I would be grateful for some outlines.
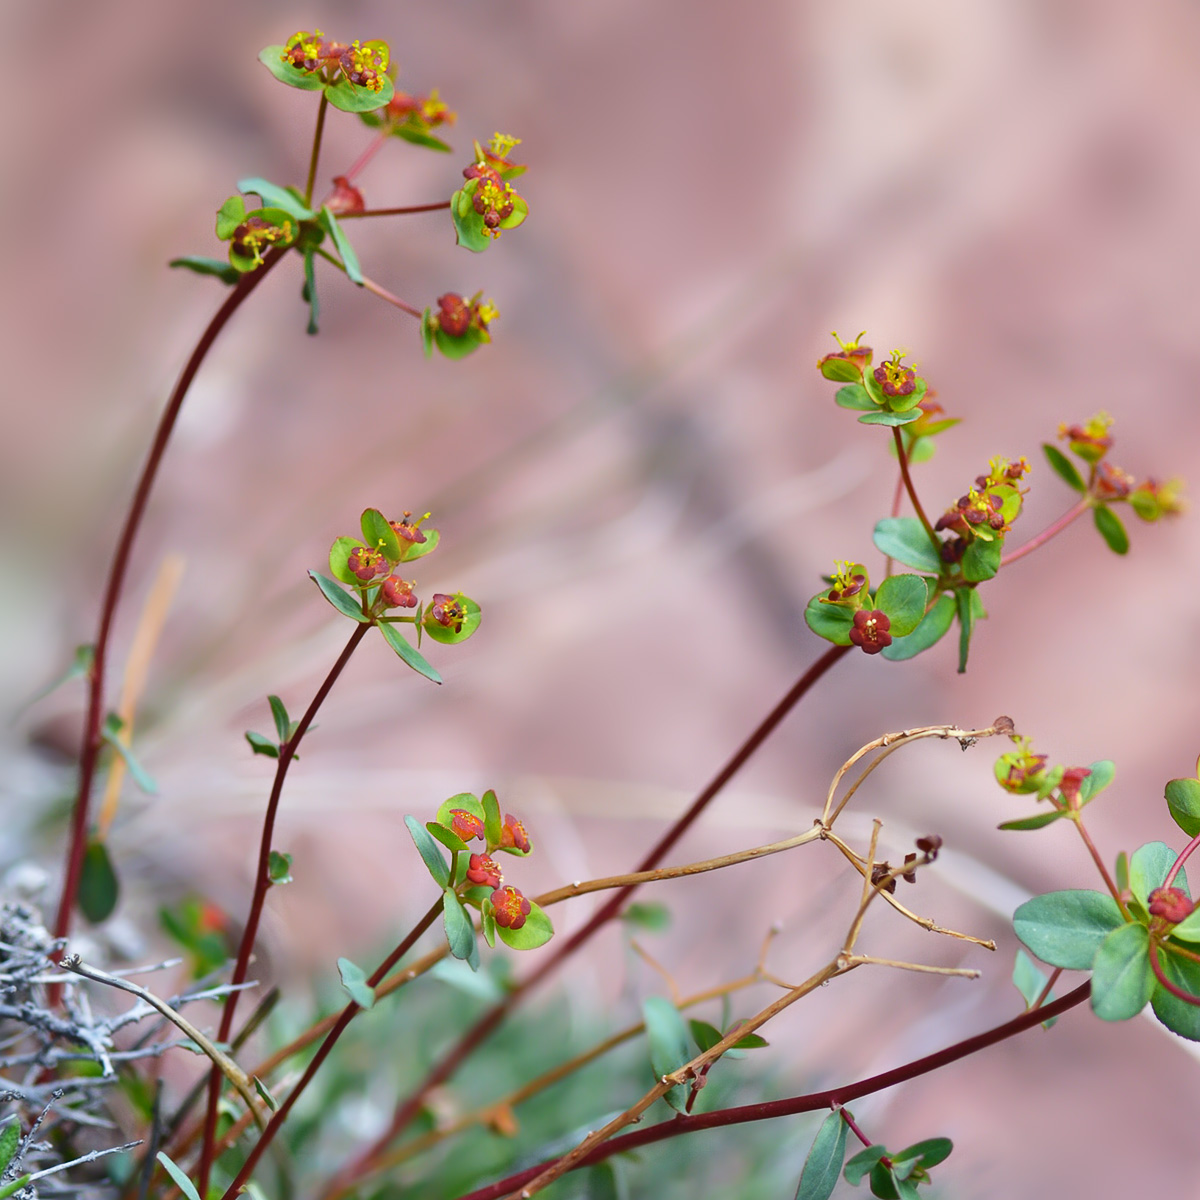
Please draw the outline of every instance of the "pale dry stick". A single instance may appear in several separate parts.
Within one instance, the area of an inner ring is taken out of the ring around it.
[[[646,1029],[643,1021],[623,1029],[579,1055],[558,1065],[503,1097],[464,1115],[453,1122],[411,1140],[372,1163],[372,1174],[379,1174],[413,1158],[443,1141],[474,1126],[489,1124],[503,1114],[597,1060],[610,1051],[640,1035]],[[708,1001],[730,995],[768,979],[757,967],[754,973],[679,1000],[677,1007],[683,1011]]]
[[[169,610],[183,573],[184,559],[180,554],[167,555],[160,566],[144,605],[128,656],[116,713],[123,723],[116,736],[127,749],[131,744],[134,720],[138,703],[145,689],[151,662]],[[114,754],[96,824],[96,836],[101,842],[105,839],[117,809],[126,771],[125,758]]]
[[[945,967],[860,955],[851,955],[846,961],[854,965],[878,965],[915,972],[972,978],[980,978],[981,972],[975,969]]]
[[[884,892],[882,897],[894,910],[928,931],[975,944],[992,951],[996,949],[996,943],[990,939],[981,939],[971,935],[940,926],[930,918],[921,917],[905,906],[890,893]],[[824,839],[834,844],[860,873],[867,874],[863,859],[858,855],[839,837],[830,831],[825,831]]]
[[[803,983],[795,987],[754,1016],[740,1023],[716,1044],[676,1070],[666,1075],[638,1101],[599,1130],[589,1134],[571,1151],[557,1160],[519,1190],[508,1195],[504,1200],[526,1200],[568,1172],[594,1149],[640,1118],[645,1111],[671,1088],[688,1082],[748,1034],[755,1032],[785,1009],[828,981],[856,969],[861,960],[852,953],[866,913],[875,897],[888,894],[883,890],[897,875],[890,871],[877,881],[871,878],[881,823],[877,819],[873,824],[861,904],[849,928],[841,950],[836,958]],[[910,864],[907,870],[927,864]],[[944,973],[957,973],[956,969],[947,969]]]
[[[1012,735],[1015,727],[1010,718],[1001,715],[986,729],[963,730],[954,725],[934,725],[885,734],[859,749],[837,771],[830,785],[821,820],[825,827],[830,827],[868,775],[887,757],[900,747],[925,738],[957,739],[964,750],[981,738],[999,735]],[[833,803],[837,788],[848,771],[865,756],[875,750],[882,750],[881,754],[867,767],[834,808]]]
[[[61,962],[63,969],[96,982],[105,984],[136,996],[174,1024],[196,1043],[226,1077],[241,1096],[262,1128],[266,1122],[262,1105],[249,1078],[237,1063],[220,1049],[188,1020],[158,997],[136,984],[84,964],[78,955],[71,955]]]

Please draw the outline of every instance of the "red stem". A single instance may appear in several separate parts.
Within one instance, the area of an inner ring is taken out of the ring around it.
[[[1159,984],[1171,994],[1182,1001],[1200,1008],[1200,997],[1194,995],[1177,986],[1166,977],[1158,958],[1159,945],[1152,941],[1149,953],[1149,960],[1153,971]]]
[[[339,220],[368,217],[415,214],[450,209],[451,201],[443,201],[421,205],[386,208],[382,209],[368,209],[358,212],[348,212],[340,215]]]
[[[79,762],[79,782],[68,847],[63,888],[55,924],[55,938],[65,938],[69,935],[72,913],[80,882],[87,837],[91,791],[102,741],[101,732],[104,701],[104,680],[108,644],[131,553],[164,454],[191,383],[209,350],[231,316],[284,254],[283,250],[270,251],[258,269],[242,276],[207,326],[189,357],[161,416],[110,565],[93,651],[87,708]]]
[[[908,461],[900,428],[893,425],[893,434],[902,478],[911,503],[926,533],[940,558],[942,545],[926,515],[920,502],[910,475]]]
[[[387,140],[390,135],[386,130],[376,136],[359,157],[345,173],[344,177],[348,183],[352,184],[355,178],[366,166]]]
[[[1093,860],[1106,885],[1122,913],[1127,916],[1127,909],[1115,884],[1090,836],[1087,832],[1080,817],[1076,815],[1071,817]]]
[[[233,1200],[248,1180],[259,1160],[282,1126],[292,1108],[353,1018],[363,1009],[352,1000],[343,1010],[337,1022],[329,1032],[295,1087],[273,1115],[237,1175],[224,1194],[223,1200]],[[369,987],[376,987],[432,924],[442,910],[443,901],[440,896],[426,914],[367,980]]]
[[[546,978],[607,923],[616,917],[637,885],[616,889],[604,905],[574,934],[544,958],[540,964],[501,1001],[485,1012],[432,1069],[418,1089],[398,1106],[388,1130],[363,1153],[333,1176],[320,1195],[326,1200],[340,1195],[371,1168],[372,1162],[416,1116],[430,1090],[446,1081],[469,1055],[501,1024],[508,1013],[526,993]],[[658,865],[705,809],[816,682],[851,648],[835,645],[825,652],[786,694],[634,870],[649,871]]]
[[[842,1087],[781,1100],[683,1116],[612,1139],[581,1158],[571,1169],[592,1165],[613,1155],[690,1132],[797,1114],[841,1105],[941,1068],[1035,1026],[1082,1003],[1089,995],[1091,983],[1085,982],[1060,999],[985,1032],[900,1067]],[[498,1182],[462,1196],[457,1200],[499,1200],[535,1178],[557,1160],[548,1160]]]
[[[1018,560],[1039,547],[1062,531],[1092,505],[1090,495],[1084,495],[1075,505],[1039,534],[1029,541],[1009,554],[1002,557],[1000,566],[1004,567]]]
[[[358,623],[343,650],[313,698],[291,737],[280,745],[276,773],[263,821],[254,891],[231,982],[234,989],[245,981],[267,893],[271,887],[270,860],[275,822],[283,787],[291,762],[312,721],[347,663],[371,625],[367,623]],[[217,1111],[223,1075],[215,1065],[210,1075],[200,1168],[200,1195],[207,1196],[215,1138]],[[217,1037],[218,1042],[228,1042],[240,993],[233,990],[226,999]]]
[[[1186,861],[1200,846],[1200,833],[1198,833],[1185,847],[1176,860],[1169,872],[1162,886],[1166,888],[1172,886],[1177,875],[1184,866]]]
[[[839,1108],[839,1114],[849,1129],[858,1139],[864,1147],[870,1147],[872,1143],[861,1130],[848,1111],[843,1108]]]

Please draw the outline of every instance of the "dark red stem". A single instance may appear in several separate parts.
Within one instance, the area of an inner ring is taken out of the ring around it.
[[[1171,994],[1182,1001],[1194,1006],[1200,1007],[1200,996],[1194,995],[1179,987],[1168,979],[1163,971],[1158,958],[1158,952],[1160,948],[1156,943],[1152,942],[1150,947],[1149,960],[1153,971],[1159,984]]]
[[[845,1108],[839,1108],[839,1114],[849,1129],[861,1143],[865,1147],[870,1147],[872,1144]]]
[[[450,208],[451,201],[443,201],[428,204],[377,209],[368,209],[358,212],[348,212],[340,215],[339,220],[370,217],[413,214],[436,211],[446,210]]]
[[[637,885],[631,885],[614,891],[609,898],[579,930],[545,957],[540,964],[501,1001],[485,1012],[432,1069],[418,1089],[400,1104],[387,1131],[362,1154],[335,1175],[321,1194],[327,1200],[341,1194],[352,1182],[370,1170],[371,1163],[416,1116],[430,1090],[446,1081],[472,1052],[501,1024],[508,1013],[528,991],[544,980],[607,923],[616,917]],[[655,868],[666,856],[714,798],[738,772],[800,700],[826,672],[851,648],[835,645],[825,652],[785,695],[635,869],[638,873]]]
[[[303,1092],[348,1025],[362,1008],[356,1002],[350,1002],[344,1009],[294,1088],[273,1115],[237,1175],[224,1194],[223,1200],[233,1200],[250,1177],[259,1160],[281,1128],[291,1109]],[[378,986],[400,960],[412,947],[422,934],[427,931],[442,910],[443,901],[440,896],[426,914],[367,980],[372,988]]]
[[[87,839],[91,791],[102,741],[105,672],[108,644],[131,553],[163,457],[191,383],[208,352],[229,319],[283,255],[283,250],[269,252],[259,269],[242,276],[206,327],[190,356],[163,411],[112,558],[103,597],[90,674],[88,702],[80,754],[78,790],[73,813],[63,886],[55,926],[55,938],[66,938],[70,930],[72,912],[79,887]]]
[[[942,545],[926,515],[918,497],[909,470],[908,458],[900,428],[893,425],[893,434],[903,482],[913,508],[935,549],[940,557]]]
[[[1085,495],[1070,509],[1044,530],[1029,541],[1009,554],[1002,557],[1000,567],[1009,565],[1035,550],[1055,536],[1091,507],[1091,495]]]
[[[280,745],[276,771],[263,822],[254,890],[231,982],[234,988],[245,981],[267,893],[271,886],[270,859],[275,821],[286,776],[299,746],[318,711],[352,655],[371,625],[365,622],[357,624],[346,645],[313,698],[291,737]],[[210,1075],[200,1170],[200,1194],[206,1197],[211,1168],[218,1105],[223,1075],[215,1065]],[[217,1042],[228,1042],[240,993],[232,990],[225,1001],[217,1038]]]
[[[786,1099],[683,1116],[612,1139],[581,1158],[572,1169],[588,1166],[614,1155],[690,1132],[791,1115],[838,1106],[941,1068],[1033,1027],[1074,1007],[1086,1000],[1090,991],[1090,982],[1086,982],[1060,999],[985,1032],[892,1070],[841,1087]],[[558,1160],[548,1160],[496,1183],[461,1196],[457,1200],[500,1200],[529,1182]]]

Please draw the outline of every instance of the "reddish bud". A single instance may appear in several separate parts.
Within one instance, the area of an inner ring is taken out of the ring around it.
[[[450,336],[455,337],[465,336],[470,326],[471,318],[471,307],[461,294],[447,293],[437,299],[438,310],[437,315],[438,328]]]
[[[484,823],[479,817],[463,809],[452,809],[449,814],[450,818],[450,829],[464,841],[469,841],[477,837],[481,839],[485,837],[485,828]]]
[[[346,176],[340,175],[333,179],[334,190],[326,205],[336,216],[348,213],[360,213],[364,211],[365,204],[362,193],[350,183]]]
[[[1090,768],[1070,767],[1065,770],[1059,783],[1059,789],[1061,798],[1073,807],[1077,806],[1080,789],[1083,781],[1092,773]]]
[[[893,642],[890,633],[890,619],[882,611],[861,609],[854,614],[852,627],[849,632],[850,641],[868,654],[876,654]]]
[[[510,814],[506,814],[499,844],[501,848],[514,848],[524,853],[529,853],[531,845],[524,826],[522,822]]]
[[[1182,889],[1175,887],[1160,887],[1150,893],[1148,907],[1151,915],[1162,918],[1171,924],[1177,924],[1190,916],[1196,906]]]
[[[502,882],[502,873],[499,867],[490,856],[483,854],[471,854],[466,874],[466,878],[475,884],[484,885],[494,888],[500,887]]]
[[[531,910],[531,903],[518,889],[510,885],[505,885],[496,889],[491,897],[496,923],[503,927],[515,930],[520,929],[526,923],[526,919]]]
[[[416,606],[418,602],[417,597],[412,593],[416,581],[406,581],[392,574],[382,582],[381,592],[385,605],[390,608],[397,607],[411,608]]]

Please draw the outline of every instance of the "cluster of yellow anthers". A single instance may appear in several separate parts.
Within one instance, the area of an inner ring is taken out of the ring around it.
[[[389,58],[389,50],[385,42],[373,41],[363,44],[358,39],[349,44],[325,42],[322,30],[298,31],[289,37],[280,59],[297,70],[311,73],[323,68],[329,69],[331,75],[339,71],[350,84],[376,92],[382,91]]]
[[[263,251],[278,243],[290,244],[294,240],[295,231],[291,221],[285,219],[278,226],[260,217],[251,215],[235,229],[231,242],[233,250],[243,257],[251,259],[256,267],[264,262]]]

